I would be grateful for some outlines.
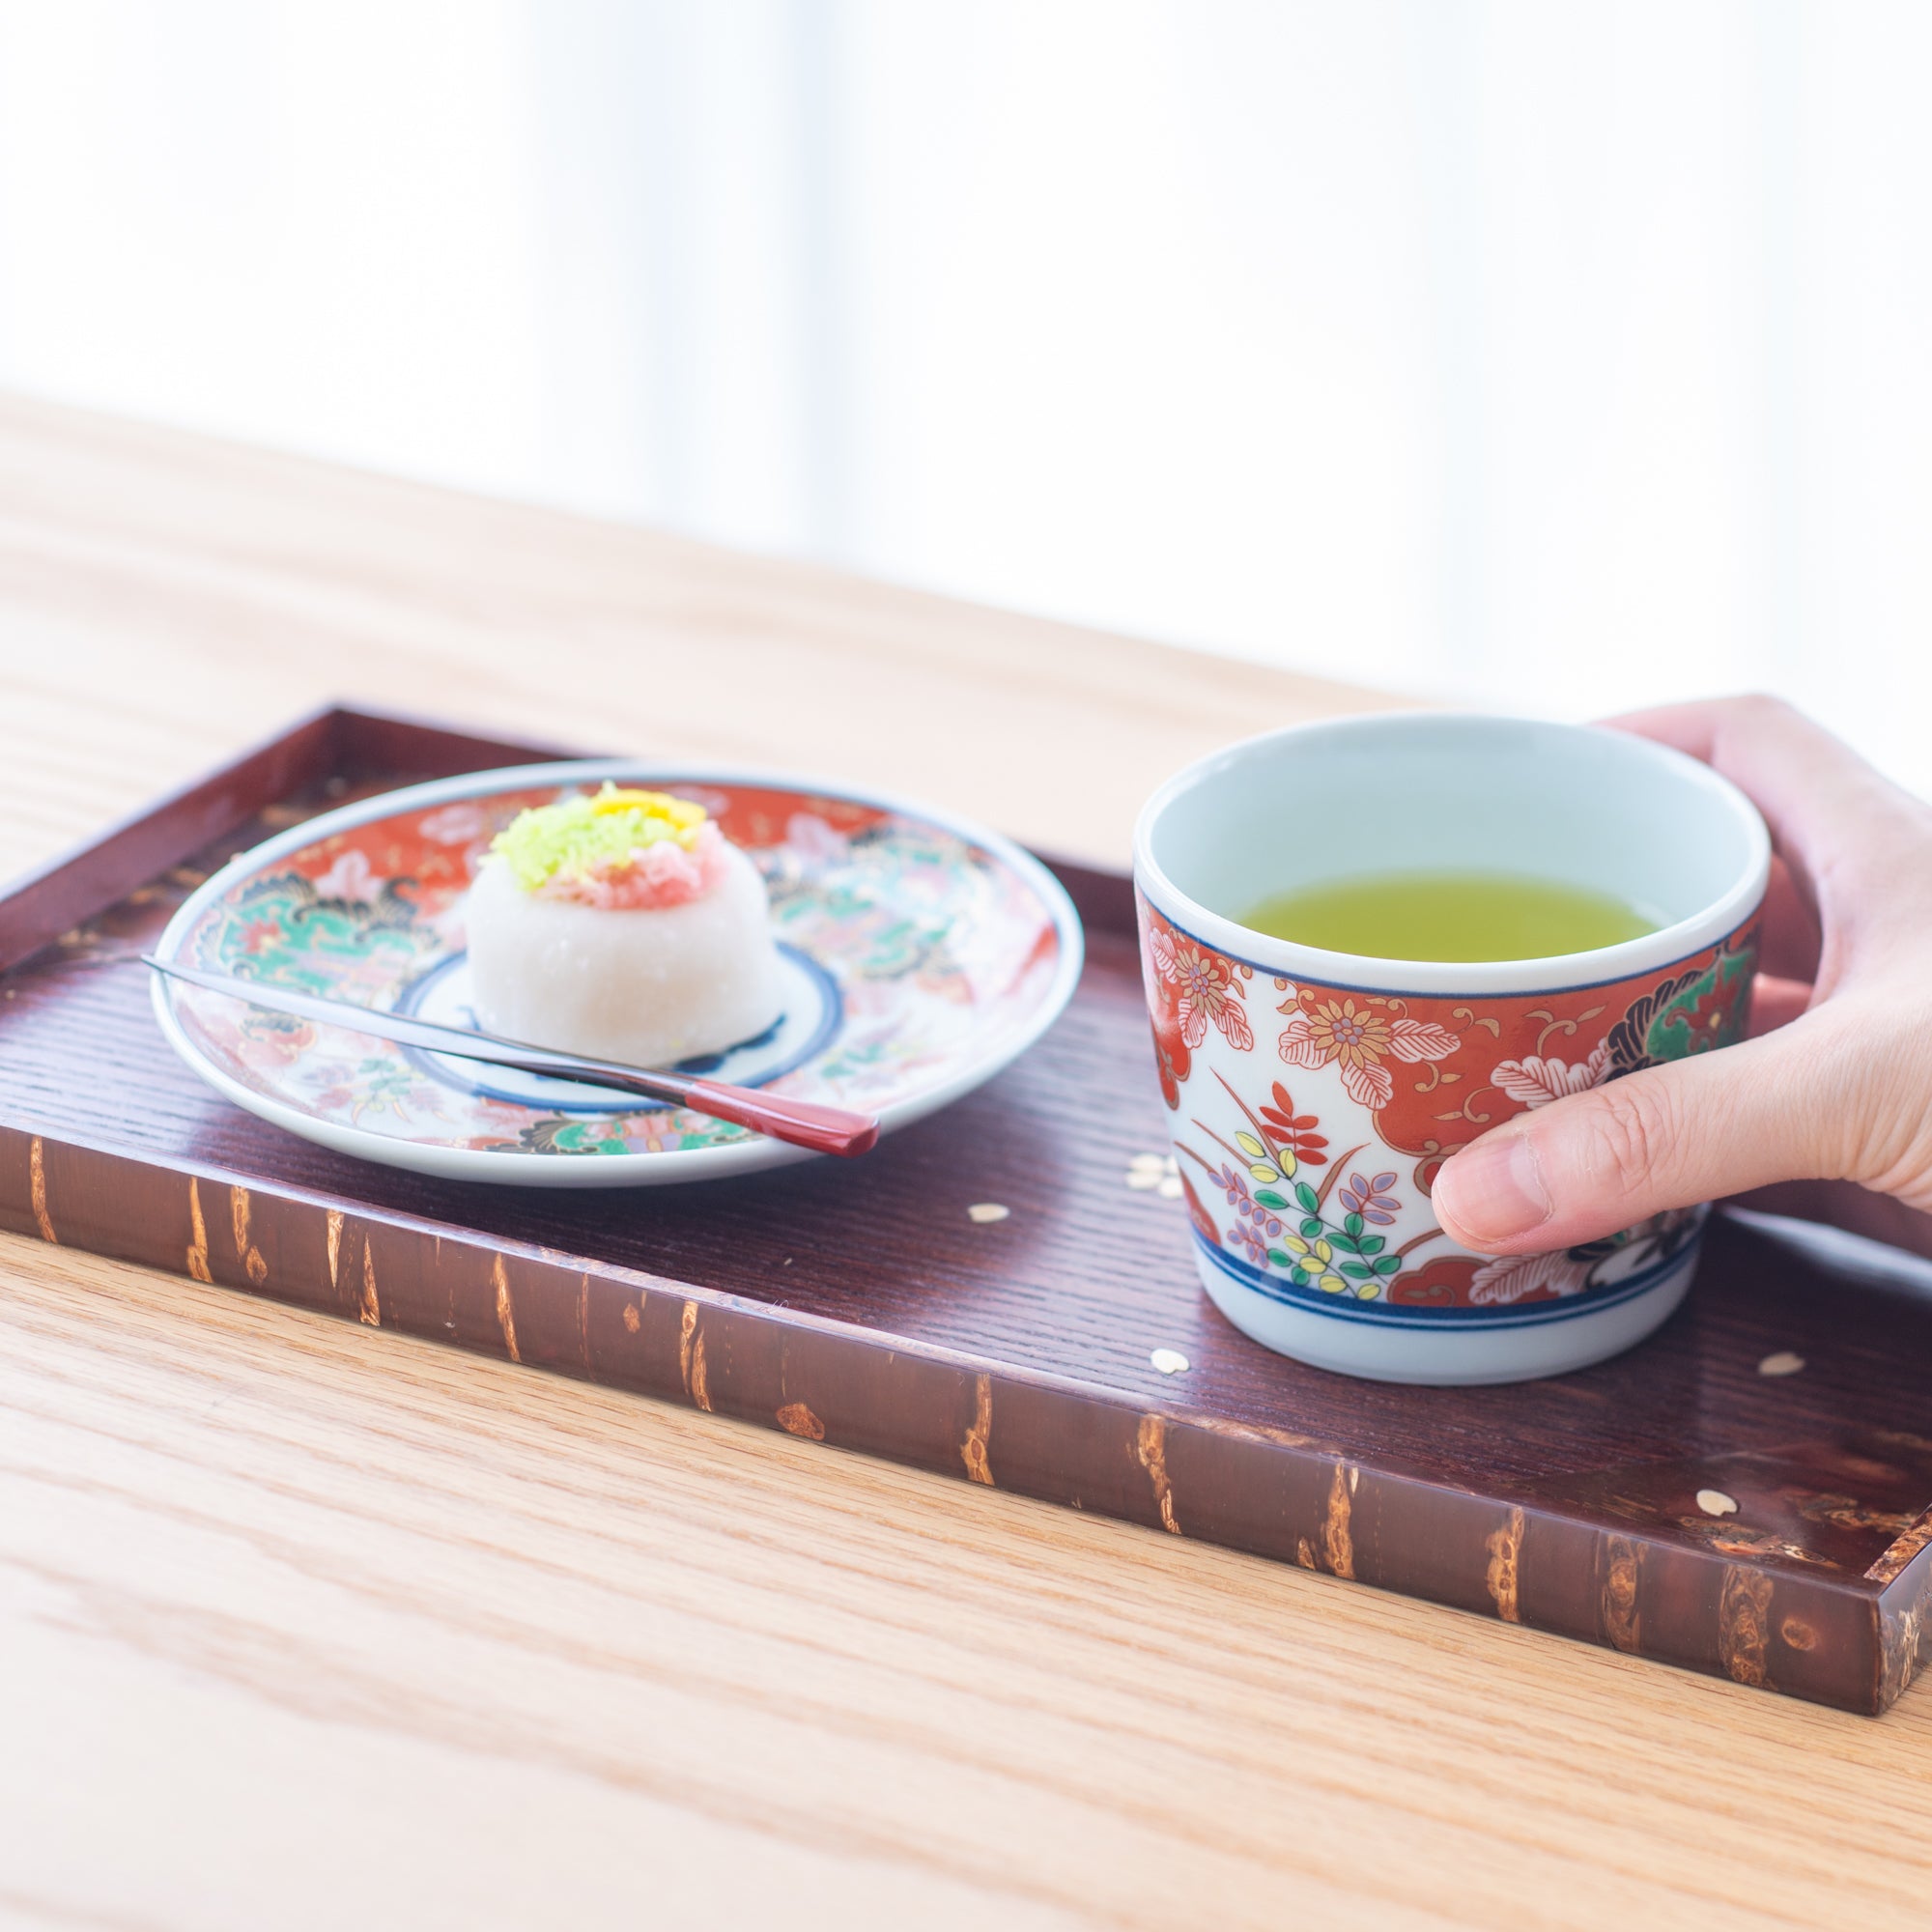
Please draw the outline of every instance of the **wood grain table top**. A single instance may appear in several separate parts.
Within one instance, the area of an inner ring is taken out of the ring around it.
[[[1921,1682],[1881,1721],[1837,1714],[1336,1581],[12,1236],[0,1269],[0,1924],[120,1927],[604,1924],[1658,1926],[1924,1924],[1932,1896],[1932,1691]],[[1185,757],[1244,731],[1374,701],[1351,690],[580,521],[17,402],[0,405],[0,874],[24,868],[327,696],[429,712],[525,736],[838,773],[974,813],[1048,849],[1119,863],[1139,797]]]

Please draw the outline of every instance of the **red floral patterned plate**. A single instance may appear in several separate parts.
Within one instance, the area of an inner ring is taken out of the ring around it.
[[[1038,1037],[1070,999],[1084,956],[1079,922],[1064,890],[1037,861],[998,835],[921,807],[808,781],[606,759],[466,775],[351,804],[267,841],[211,877],[179,911],[160,942],[160,955],[262,981],[469,1026],[463,904],[474,868],[497,830],[521,810],[606,781],[669,790],[701,802],[765,876],[787,988],[784,1015],[767,1035],[688,1066],[723,1079],[875,1112],[889,1132],[980,1086]],[[216,1091],[266,1119],[344,1152],[448,1178],[579,1187],[668,1182],[743,1173],[812,1156],[697,1113],[616,1100],[609,1093],[412,1049],[155,979],[155,1010],[175,1050]]]

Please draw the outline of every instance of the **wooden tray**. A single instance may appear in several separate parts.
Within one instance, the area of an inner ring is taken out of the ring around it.
[[[1859,1712],[1884,1711],[1932,1650],[1932,1300],[1895,1281],[1828,1270],[1764,1233],[1719,1223],[1690,1301],[1654,1339],[1609,1365],[1555,1380],[1500,1389],[1423,1390],[1348,1381],[1270,1356],[1233,1331],[1197,1289],[1181,1206],[1124,1184],[1131,1156],[1165,1150],[1123,877],[1059,866],[1088,923],[1090,962],[1077,1001],[1045,1040],[988,1088],[852,1164],[823,1163],[682,1189],[592,1195],[447,1184],[337,1156],[222,1103],[177,1063],[153,1023],[136,952],[205,871],[260,837],[347,797],[435,775],[559,754],[349,711],[322,715],[0,896],[0,1227],[704,1408]],[[1006,1220],[976,1224],[966,1208],[992,1201],[1010,1208]],[[1154,1350],[1185,1356],[1183,1372],[1160,1374]]]

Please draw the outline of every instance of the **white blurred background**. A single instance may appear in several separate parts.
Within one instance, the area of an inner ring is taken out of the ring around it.
[[[1926,791],[1932,783],[1932,9],[1909,4],[1175,0],[0,0],[0,385],[880,574],[986,600],[1400,689],[1565,716],[1743,684],[1784,690]]]

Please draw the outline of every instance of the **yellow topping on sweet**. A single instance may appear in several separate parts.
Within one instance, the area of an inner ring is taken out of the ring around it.
[[[534,893],[555,877],[582,878],[623,869],[642,849],[670,840],[689,853],[695,848],[708,816],[703,807],[658,791],[618,788],[607,781],[595,797],[577,796],[523,811],[492,841],[492,850],[503,859],[520,888]]]
[[[675,828],[688,848],[690,840],[681,836],[688,833],[695,838],[696,828],[705,822],[708,814],[703,807],[663,792],[618,787],[607,781],[600,792],[590,800],[591,811],[600,816],[625,812],[639,811],[652,818],[661,818]]]

